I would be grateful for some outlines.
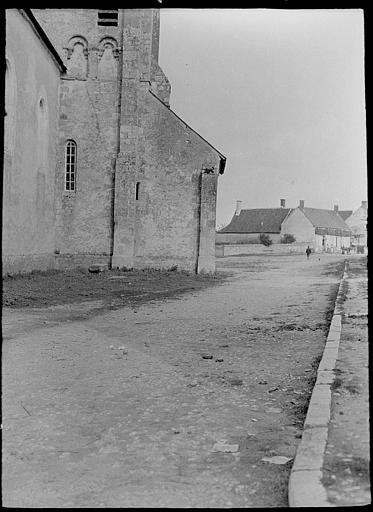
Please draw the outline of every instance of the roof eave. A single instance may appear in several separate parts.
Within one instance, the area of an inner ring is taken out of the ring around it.
[[[57,65],[62,73],[66,73],[67,69],[57,51],[44,31],[34,16],[30,8],[26,8],[22,9],[19,9],[19,12],[30,22],[34,29],[49,51]]]
[[[226,157],[218,150],[208,141],[189,125],[180,117],[163,101],[152,91],[149,89],[149,93],[155,98],[163,105],[178,119],[202,140],[206,143],[219,155],[220,159],[219,174],[223,174],[224,172],[226,161]]]

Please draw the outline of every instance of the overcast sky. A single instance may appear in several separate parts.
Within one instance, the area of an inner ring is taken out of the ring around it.
[[[286,207],[297,207],[301,198],[308,207],[331,209],[337,203],[340,209],[356,209],[366,197],[366,165],[363,10],[354,9],[317,9],[303,10],[247,9],[161,9],[160,64],[171,83],[171,108],[228,158],[225,174],[219,178],[217,216],[217,225],[228,223],[235,209],[236,200],[242,200],[242,208],[279,207],[281,198],[286,199]]]

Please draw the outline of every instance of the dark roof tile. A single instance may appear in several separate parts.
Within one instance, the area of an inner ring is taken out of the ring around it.
[[[341,216],[344,221],[346,221],[347,218],[352,215],[353,211],[351,210],[348,210],[344,211],[338,211],[339,215]]]
[[[281,224],[291,209],[288,208],[269,208],[265,209],[242,209],[238,215],[234,215],[229,225],[220,230],[221,233],[280,233],[281,229]]]
[[[302,210],[307,218],[310,220],[314,227],[323,228],[331,228],[336,229],[349,230],[348,226],[340,215],[339,215],[333,210],[326,210],[322,209],[310,208],[305,207]]]

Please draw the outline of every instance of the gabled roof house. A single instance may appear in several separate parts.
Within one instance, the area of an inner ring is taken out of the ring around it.
[[[288,233],[293,235],[298,243],[306,243],[311,246],[316,252],[321,251],[334,252],[342,250],[340,249],[350,247],[351,230],[338,211],[338,207],[336,204],[333,210],[310,208],[304,206],[304,201],[300,201],[299,206],[291,211],[287,218],[284,221],[282,225],[282,234]]]
[[[309,245],[316,251],[338,252],[345,248],[350,248],[351,230],[345,221],[351,214],[350,210],[340,211],[336,204],[332,210],[305,207],[302,199],[297,208],[285,208],[285,199],[281,199],[280,208],[241,209],[241,201],[237,201],[236,210],[229,224],[216,233],[216,244],[225,244],[258,243],[261,233],[268,234],[273,243],[279,243],[284,235],[294,235],[296,245]]]
[[[281,227],[283,222],[292,209],[285,207],[284,200],[281,200],[281,208],[275,208],[241,209],[241,201],[237,201],[236,210],[229,224],[217,232],[217,241],[224,243],[239,243],[256,239],[263,233],[270,235],[272,241],[277,241],[281,235]]]
[[[346,222],[351,230],[352,234],[351,243],[356,248],[357,252],[362,253],[367,253],[367,231],[368,209],[367,201],[362,201],[361,206],[352,213],[346,220]]]

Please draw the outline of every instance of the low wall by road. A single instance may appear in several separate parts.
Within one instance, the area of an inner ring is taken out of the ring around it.
[[[268,247],[267,247],[262,244],[216,244],[215,249],[215,253],[216,257],[220,257],[244,254],[283,254],[296,253],[300,254],[305,252],[307,244],[274,244]]]

